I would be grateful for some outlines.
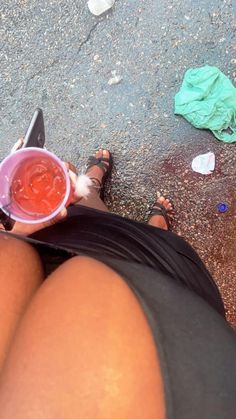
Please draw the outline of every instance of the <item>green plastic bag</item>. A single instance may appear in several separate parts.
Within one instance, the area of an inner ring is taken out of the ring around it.
[[[236,141],[236,89],[231,82],[218,68],[211,66],[205,66],[200,68],[190,69],[186,71],[181,89],[175,96],[175,114],[181,115],[197,128],[202,128],[211,130],[217,139],[227,143],[231,143]],[[229,128],[231,133],[225,131]]]

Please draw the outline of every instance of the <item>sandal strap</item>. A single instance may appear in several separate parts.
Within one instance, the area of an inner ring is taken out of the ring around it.
[[[87,167],[86,165],[86,170],[89,170],[91,167],[96,165],[98,167],[103,171],[103,174],[106,174],[109,169],[109,165],[108,165],[104,163],[109,163],[111,162],[109,158],[101,157],[102,158],[97,158],[94,156],[90,156],[88,160]]]
[[[90,177],[90,180],[95,181],[98,185],[98,189],[101,189],[102,187],[102,182],[98,179],[94,177]]]
[[[100,180],[96,178],[92,178],[99,186],[93,186],[98,188],[100,194],[100,198],[104,201],[104,186],[107,179],[110,174],[112,169],[113,161],[111,153],[109,151],[109,157],[100,157],[98,158],[94,156],[89,156],[86,168],[86,173],[88,172],[90,168],[96,166],[100,168],[103,174],[101,181]]]
[[[166,209],[162,204],[157,202],[153,207],[150,213],[149,220],[152,216],[157,215],[163,216],[166,222],[168,230],[170,229],[171,225],[170,220],[167,214],[171,212],[171,210]]]

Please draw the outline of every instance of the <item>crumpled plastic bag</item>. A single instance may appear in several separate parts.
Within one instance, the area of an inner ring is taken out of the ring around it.
[[[216,67],[207,65],[201,68],[191,69],[186,71],[181,89],[175,96],[175,114],[181,115],[197,128],[208,129],[212,131],[216,138],[224,142],[229,143],[236,141],[236,89],[228,78]],[[225,132],[229,128],[231,132]]]
[[[215,155],[212,151],[208,153],[196,156],[192,161],[192,162],[191,166],[193,171],[194,171],[201,174],[206,175],[212,174],[215,168]]]

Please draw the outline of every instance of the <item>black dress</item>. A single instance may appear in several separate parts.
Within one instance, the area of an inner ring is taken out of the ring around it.
[[[39,251],[47,273],[49,273],[61,263],[73,255],[87,255],[105,263],[120,275],[136,295],[151,327],[160,361],[164,384],[167,419],[234,419],[236,415],[236,334],[226,321],[223,303],[218,289],[206,268],[194,250],[180,237],[172,233],[111,214],[79,206],[69,207],[67,219],[61,223],[40,231],[24,239],[31,242]]]

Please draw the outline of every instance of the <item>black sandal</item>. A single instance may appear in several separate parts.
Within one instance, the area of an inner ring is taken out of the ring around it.
[[[98,179],[94,177],[89,178],[97,184],[98,184],[98,187],[101,199],[104,200],[104,191],[105,183],[110,174],[112,170],[113,161],[111,153],[109,151],[109,158],[103,157],[97,158],[94,156],[89,156],[86,168],[86,173],[94,166],[98,166],[103,172],[103,177],[101,181]]]
[[[148,220],[149,221],[153,216],[158,215],[163,216],[166,222],[168,231],[169,230],[171,230],[172,224],[173,207],[172,209],[168,209],[164,207],[165,206],[158,202],[156,202],[153,207],[150,213]]]

